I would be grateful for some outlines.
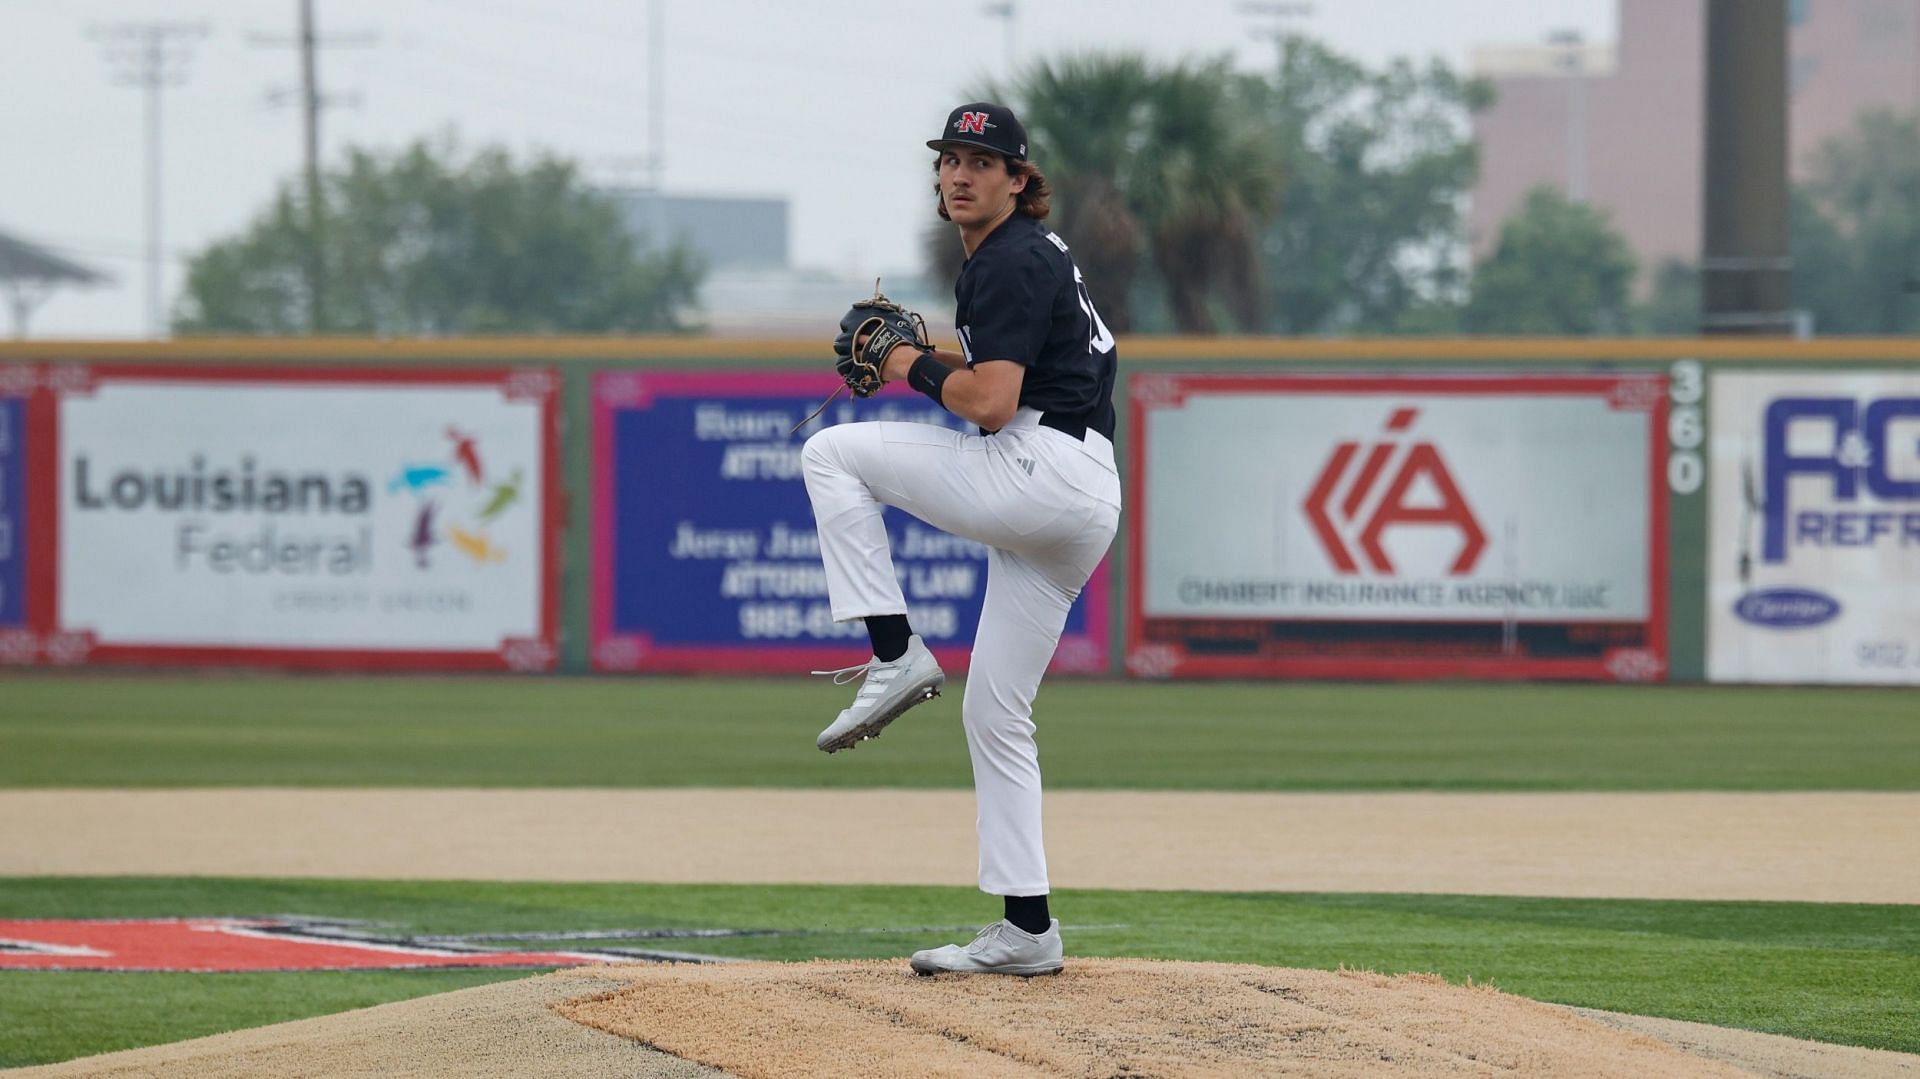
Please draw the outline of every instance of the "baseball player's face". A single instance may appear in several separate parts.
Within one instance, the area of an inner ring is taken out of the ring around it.
[[[1026,176],[1009,176],[1004,158],[994,152],[964,147],[952,147],[942,152],[939,174],[941,192],[949,216],[955,224],[964,227],[992,222],[1009,210],[1017,194],[1026,186]]]

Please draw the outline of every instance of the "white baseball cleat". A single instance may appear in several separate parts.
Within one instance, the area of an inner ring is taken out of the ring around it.
[[[1035,936],[1003,919],[987,926],[966,946],[952,945],[915,952],[909,961],[913,972],[922,976],[946,973],[986,973],[1027,977],[1060,973],[1064,964],[1059,920],[1053,919],[1045,933]]]
[[[835,671],[815,671],[820,675],[832,675],[836,685],[864,678],[853,702],[817,737],[816,746],[829,754],[852,747],[864,739],[877,737],[886,726],[910,708],[940,694],[946,677],[918,634],[910,636],[907,651],[895,661],[883,662],[875,657],[864,663]]]

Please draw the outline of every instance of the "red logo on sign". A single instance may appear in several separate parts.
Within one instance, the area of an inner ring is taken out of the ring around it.
[[[1419,409],[1394,409],[1386,425],[1387,437],[1372,446],[1336,507],[1335,500],[1362,445],[1353,441],[1340,443],[1324,467],[1303,507],[1330,559],[1341,574],[1360,573],[1354,554],[1356,546],[1375,572],[1390,574],[1396,571],[1382,543],[1387,530],[1399,526],[1451,527],[1460,532],[1464,545],[1448,571],[1455,576],[1469,573],[1486,547],[1486,537],[1435,446],[1425,441],[1404,445],[1392,437],[1411,428]],[[1439,505],[1409,505],[1409,492],[1424,478],[1437,494]],[[1392,466],[1384,493],[1377,500],[1370,497]]]
[[[964,112],[956,124],[956,130],[960,133],[970,133],[984,135],[986,128],[990,126],[987,122],[989,114],[982,112]]]

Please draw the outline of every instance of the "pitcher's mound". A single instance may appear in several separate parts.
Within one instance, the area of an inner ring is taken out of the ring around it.
[[[1137,960],[1072,960],[1061,976],[1030,979],[952,976],[914,978],[898,961],[599,969],[630,987],[555,1006],[562,1016],[743,1077],[888,1076],[1422,1076],[1447,1073],[1641,1077],[1651,1075],[1737,1076],[1751,1074],[1542,1004],[1488,989],[1453,987],[1436,977]]]

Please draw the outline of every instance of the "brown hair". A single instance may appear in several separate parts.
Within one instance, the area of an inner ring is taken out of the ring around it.
[[[1008,174],[1017,177],[1026,176],[1026,186],[1016,194],[1017,211],[1037,220],[1043,220],[1050,214],[1051,187],[1041,170],[1029,161],[1020,161],[1001,155]],[[951,221],[937,179],[934,188],[938,213],[941,219]],[[933,167],[937,175],[944,153],[934,158]]]

